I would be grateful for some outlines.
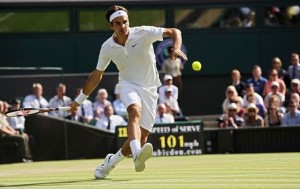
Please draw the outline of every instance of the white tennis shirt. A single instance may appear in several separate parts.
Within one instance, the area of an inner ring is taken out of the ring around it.
[[[119,71],[119,83],[127,83],[134,84],[140,86],[154,86],[158,87],[161,85],[158,72],[156,66],[156,60],[153,46],[152,44],[156,41],[162,41],[164,28],[149,26],[143,26],[137,27],[129,28],[129,35],[124,47],[116,43],[113,38],[114,35],[104,42],[101,48],[99,57],[96,69],[103,71],[105,70],[111,61],[116,64]]]

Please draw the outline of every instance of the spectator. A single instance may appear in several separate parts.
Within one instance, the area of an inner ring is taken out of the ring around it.
[[[118,115],[114,115],[113,105],[109,104],[104,107],[104,111],[103,114],[99,120],[97,120],[96,125],[97,128],[99,128],[109,131],[107,132],[115,133],[115,130],[116,126],[121,125],[127,125],[127,123],[122,117]]]
[[[232,127],[236,129],[244,125],[244,119],[237,114],[239,110],[238,111],[238,107],[236,103],[230,103],[227,108],[225,114],[223,114],[219,120],[219,127],[222,128]]]
[[[283,115],[283,113],[279,111],[278,107],[274,104],[274,103],[270,105],[267,112],[265,119],[265,125],[270,127],[277,126],[281,126],[283,122],[284,113]]]
[[[25,97],[23,103],[23,107],[26,108],[47,108],[49,107],[49,103],[48,102],[43,96],[43,86],[39,83],[33,83],[33,94],[30,94]]]
[[[171,45],[168,49],[169,57],[163,61],[162,68],[161,67],[162,72],[173,77],[173,81],[174,85],[178,88],[179,98],[176,99],[180,102],[181,102],[182,98],[182,78],[181,80],[182,71],[184,68],[184,66],[181,59],[175,54],[174,49]]]
[[[243,106],[246,108],[252,103],[255,104],[259,111],[258,110],[258,115],[259,115],[263,118],[264,118],[267,111],[266,107],[265,107],[264,103],[260,104],[262,103],[257,103],[256,100],[254,93],[249,93],[251,94],[248,94],[246,99],[247,103],[248,104]]]
[[[276,69],[278,74],[278,78],[284,81],[285,81],[285,78],[287,74],[286,69],[285,71],[282,67],[282,62],[280,58],[278,57],[274,57],[272,60],[271,70],[274,69]]]
[[[297,102],[293,101],[290,101],[288,108],[289,111],[287,112],[283,118],[283,125],[286,126],[295,126],[300,125],[300,112],[297,108],[298,105]]]
[[[25,117],[23,116],[20,116],[16,117],[7,117],[7,120],[10,126],[14,129],[20,133],[24,133],[25,127]],[[12,99],[10,105],[11,103],[11,110],[13,110],[20,109],[21,107],[21,101],[18,99]]]
[[[246,113],[244,121],[245,121],[245,126],[253,126],[264,127],[264,122],[263,118],[259,115],[258,114],[259,109],[258,109],[254,103],[250,103],[246,109]]]
[[[230,85],[233,85],[236,89],[237,92],[240,97],[243,97],[245,94],[246,84],[242,81],[241,80],[241,75],[239,71],[240,70],[235,69],[233,71],[232,69],[231,76],[232,84]]]
[[[282,106],[285,100],[285,96],[279,91],[279,83],[277,81],[273,81],[271,84],[271,92],[269,92],[266,96],[264,100],[265,105],[268,109],[268,105],[271,103],[269,103],[271,95],[272,96],[278,96],[280,101],[279,102],[279,106]]]
[[[174,97],[177,101],[178,99],[178,87],[174,85],[173,84],[173,77],[170,75],[165,75],[164,77],[164,81],[162,86],[160,86],[158,90],[159,96],[159,103],[160,103],[164,102],[166,97],[165,94],[166,88],[170,88],[172,89],[172,93],[173,99]]]
[[[175,121],[175,119],[173,115],[168,113],[167,112],[167,108],[165,104],[163,103],[159,103],[161,104],[158,104],[156,116],[155,121],[155,123],[174,123]]]
[[[170,88],[166,88],[165,91],[165,101],[160,102],[162,103],[166,103],[165,104],[170,107],[172,113],[175,117],[181,113],[181,112],[178,102],[172,95],[172,89]]]
[[[115,95],[115,100],[113,102],[113,107],[116,115],[118,115],[122,117],[126,120],[127,120],[127,110],[125,106],[121,100],[120,98],[119,91],[118,86],[119,88],[119,84],[118,83],[115,87],[114,93]]]
[[[293,79],[291,82],[291,86],[289,91],[287,92],[285,96],[286,96],[285,99],[286,99],[284,105],[286,107],[288,106],[290,99],[292,93],[298,93],[300,96],[300,80],[298,79]]]
[[[72,112],[71,115],[67,116],[67,118],[72,120],[77,121],[84,123],[88,123],[92,121],[94,117],[93,107],[93,103],[90,100],[86,99],[83,103],[78,109],[76,112]],[[82,88],[77,88],[75,92],[75,98],[79,95],[82,90]]]
[[[223,102],[222,106],[223,110],[223,113],[226,113],[228,109],[227,109],[230,104],[232,103],[236,103],[238,107],[239,111],[239,113],[240,117],[243,113],[243,108],[242,108],[244,103],[243,99],[239,96],[238,95],[238,94],[235,87],[231,85],[229,85],[226,90],[226,94],[225,92],[226,97],[224,101]]]
[[[247,97],[249,96],[247,95],[253,94],[255,99],[256,104],[260,104],[264,106],[264,101],[262,97],[260,96],[262,95],[260,95],[254,91],[254,88],[252,83],[250,83],[246,85],[246,93],[243,98],[244,103],[244,107],[247,107],[249,103]]]
[[[93,104],[94,110],[94,118],[96,119],[100,119],[103,114],[104,110],[104,107],[108,105],[111,105],[111,103],[108,99],[108,93],[106,89],[102,88],[98,90],[98,92],[96,100]]]
[[[66,93],[66,85],[61,83],[59,83],[56,89],[56,95],[49,100],[49,107],[53,108],[62,107],[70,105],[72,101],[71,98],[65,95]],[[66,117],[70,115],[70,112],[66,111],[52,111],[48,114],[59,117]]]
[[[292,53],[291,56],[291,64],[288,68],[288,73],[290,80],[295,79],[295,78],[300,80],[300,67],[299,58],[299,54],[295,53]]]
[[[279,79],[278,77],[278,73],[276,69],[271,69],[269,76],[269,80],[266,83],[264,87],[263,96],[264,97],[273,90],[271,90],[271,85],[273,81],[277,81],[279,85],[279,92],[283,94],[284,96],[286,93],[286,86],[283,80]]]
[[[290,101],[295,101],[297,104],[297,108],[299,111],[300,107],[299,105],[300,99],[300,97],[298,93],[292,93],[290,97]]]
[[[260,95],[262,96],[265,84],[267,81],[267,79],[263,77],[262,76],[262,72],[260,66],[256,65],[255,64],[252,70],[252,78],[249,78],[246,83],[248,84],[252,83],[254,88],[254,91]]]
[[[11,127],[8,122],[4,113],[5,113],[4,105],[3,101],[0,101],[0,141],[3,142],[13,142],[18,144],[18,157],[20,158],[20,162],[21,160],[25,162],[30,162],[32,158],[31,152],[29,146],[29,138],[27,134],[25,133],[20,133],[16,130]]]

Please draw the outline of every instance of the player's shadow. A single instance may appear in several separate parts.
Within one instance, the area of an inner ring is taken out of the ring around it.
[[[36,183],[18,184],[10,184],[6,185],[0,184],[0,188],[11,187],[22,187],[39,186],[57,186],[57,187],[61,184],[68,184],[77,183],[95,181],[99,182],[100,181],[112,181],[116,182],[121,181],[128,181],[130,180],[122,179],[111,179],[105,178],[107,179],[92,179],[78,180],[70,181],[52,182],[42,182]]]

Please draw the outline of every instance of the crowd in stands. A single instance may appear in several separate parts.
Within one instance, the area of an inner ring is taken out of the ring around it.
[[[254,65],[252,71],[252,77],[243,82],[241,79],[241,73],[236,69],[232,70],[231,75],[231,83],[227,87],[225,91],[225,98],[222,105],[223,113],[218,119],[220,128],[232,127],[236,128],[243,127],[250,127],[255,126],[259,127],[274,126],[279,126],[300,125],[300,104],[299,106],[300,98],[300,71],[299,54],[295,53],[292,53],[290,59],[291,63],[286,70],[282,68],[282,63],[279,57],[274,57],[271,64],[270,69],[267,73],[268,78],[265,78],[262,74],[261,66]]]

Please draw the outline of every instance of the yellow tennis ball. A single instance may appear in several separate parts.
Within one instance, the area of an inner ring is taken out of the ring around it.
[[[195,61],[192,63],[192,67],[194,71],[200,71],[202,67],[201,63],[199,61]]]

